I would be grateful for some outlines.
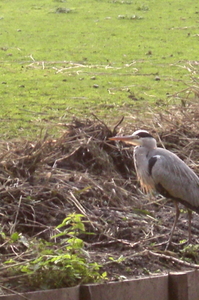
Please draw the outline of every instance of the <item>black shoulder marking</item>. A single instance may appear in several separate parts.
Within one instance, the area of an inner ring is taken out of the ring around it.
[[[141,131],[137,133],[137,137],[138,136],[142,138],[148,137],[153,138],[153,137],[150,133],[143,131]]]
[[[193,210],[194,211],[199,214],[199,207],[196,207],[192,205],[188,202],[187,201],[180,198],[175,197],[170,194],[160,183],[159,183],[155,185],[155,187],[158,193],[159,193],[165,197],[166,198],[168,198],[175,201],[179,202],[189,209]]]
[[[157,160],[157,157],[156,156],[152,156],[149,160],[148,165],[148,171],[150,176],[152,173],[152,169],[155,164]]]

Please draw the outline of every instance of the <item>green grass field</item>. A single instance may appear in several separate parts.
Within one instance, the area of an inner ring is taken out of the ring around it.
[[[190,81],[190,74],[185,66],[189,63],[198,59],[199,29],[199,5],[196,1],[186,0],[171,1],[161,0],[157,1],[103,0],[66,0],[34,0],[18,0],[14,1],[2,0],[0,4],[0,62],[1,88],[0,92],[1,108],[0,116],[1,124],[0,132],[3,139],[23,136],[27,138],[31,138],[39,133],[42,128],[46,128],[51,132],[55,132],[57,123],[69,122],[73,116],[87,118],[93,112],[106,121],[112,121],[121,114],[125,115],[133,112],[136,107],[144,111],[147,104],[171,101],[168,96],[185,88]]]

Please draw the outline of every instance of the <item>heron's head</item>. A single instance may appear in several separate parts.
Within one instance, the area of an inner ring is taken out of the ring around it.
[[[124,142],[129,144],[141,146],[146,145],[151,146],[149,145],[153,146],[153,149],[156,145],[156,141],[153,137],[148,131],[144,130],[137,130],[131,135],[121,136],[117,136],[109,138],[110,140],[119,141],[124,141]]]

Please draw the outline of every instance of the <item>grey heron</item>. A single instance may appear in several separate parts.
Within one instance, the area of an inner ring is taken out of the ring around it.
[[[116,136],[108,139],[116,141],[123,141],[136,146],[134,149],[134,162],[137,175],[139,181],[144,190],[148,192],[151,190],[155,190],[160,194],[167,198],[174,200],[176,211],[175,219],[173,225],[167,247],[170,245],[173,235],[180,213],[178,203],[182,203],[188,209],[189,225],[189,242],[191,242],[191,223],[192,211],[199,213],[199,178],[189,166],[176,155],[168,150],[158,147],[155,139],[148,131],[142,130],[137,130],[132,135],[122,136]]]

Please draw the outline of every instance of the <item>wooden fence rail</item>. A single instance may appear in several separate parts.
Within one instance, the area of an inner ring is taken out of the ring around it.
[[[143,278],[127,280],[120,282],[112,282],[101,284],[91,284],[78,286],[70,288],[65,288],[54,290],[50,290],[11,295],[0,296],[0,300],[66,300],[199,300],[199,270],[194,271],[180,272],[174,272],[164,275],[147,277]]]

